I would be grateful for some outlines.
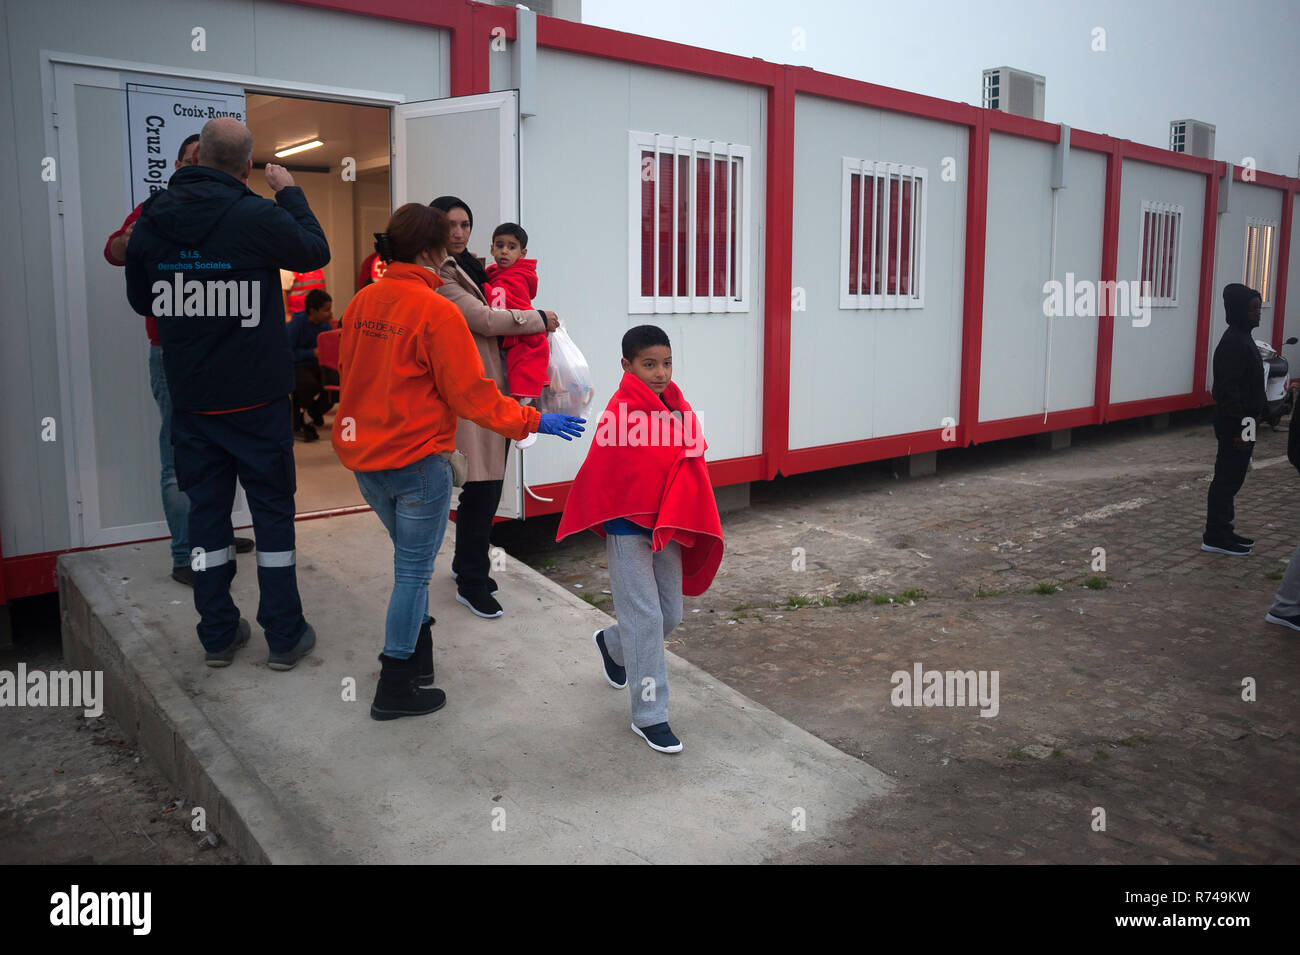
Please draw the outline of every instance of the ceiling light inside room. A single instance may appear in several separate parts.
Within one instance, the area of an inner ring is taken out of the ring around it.
[[[279,150],[274,153],[275,158],[285,158],[304,151],[322,146],[324,141],[316,139]]]

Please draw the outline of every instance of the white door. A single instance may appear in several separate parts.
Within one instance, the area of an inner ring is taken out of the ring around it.
[[[486,258],[494,227],[504,221],[518,221],[519,199],[519,173],[518,94],[513,90],[404,104],[394,107],[392,181],[394,209],[410,201],[426,204],[441,195],[457,195],[473,210],[474,224],[469,250]],[[510,441],[502,498],[497,515],[517,519],[523,516],[523,456]]]
[[[126,299],[123,269],[109,265],[102,252],[108,236],[117,230],[133,207],[127,132],[126,82],[204,92],[225,90],[220,85],[56,63],[52,123],[57,145],[53,238],[60,369],[72,401],[71,420],[61,421],[58,440],[71,440],[74,464],[69,473],[74,545],[89,547],[168,536],[160,496],[159,413],[151,392],[145,320],[131,309]],[[232,517],[236,527],[252,522],[240,487]],[[175,149],[164,163],[169,178]],[[203,121],[195,119],[187,132],[197,132]]]

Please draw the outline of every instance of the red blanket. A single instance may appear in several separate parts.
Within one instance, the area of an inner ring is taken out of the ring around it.
[[[683,568],[683,595],[696,596],[705,592],[713,580],[722,557],[723,541],[715,498],[703,456],[706,447],[697,418],[676,384],[669,382],[662,399],[633,374],[627,372],[599,420],[590,450],[572,485],[558,529],[556,540],[589,529],[605,537],[603,522],[623,517],[652,530],[652,551],[659,552],[673,539],[681,545]]]

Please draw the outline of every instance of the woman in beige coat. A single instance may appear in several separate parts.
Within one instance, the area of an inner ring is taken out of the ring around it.
[[[452,575],[458,583],[458,600],[478,616],[490,618],[502,616],[501,606],[494,598],[498,586],[489,576],[490,531],[502,492],[508,448],[507,439],[463,419],[458,424],[456,445],[468,458],[468,476],[458,499]],[[559,325],[554,311],[490,308],[481,285],[486,278],[482,264],[466,249],[473,221],[469,207],[459,198],[443,195],[429,204],[446,212],[451,228],[446,257],[437,271],[444,284],[437,290],[459,308],[475,341],[486,373],[504,392],[506,383],[498,336],[551,332]]]

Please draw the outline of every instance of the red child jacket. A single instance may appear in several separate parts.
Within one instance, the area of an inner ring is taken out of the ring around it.
[[[588,529],[605,536],[603,525],[606,520],[625,518],[652,530],[652,550],[658,552],[674,539],[682,546],[683,595],[697,596],[708,589],[721,562],[724,544],[716,502],[703,454],[707,448],[694,413],[677,384],[669,382],[662,400],[636,376],[627,371],[598,422],[589,452],[571,487],[557,532],[557,540]]]
[[[494,263],[486,267],[488,282],[483,285],[488,305],[493,308],[512,308],[529,309],[533,308],[532,299],[537,293],[538,280],[536,269],[537,259],[520,259],[503,270]]]

